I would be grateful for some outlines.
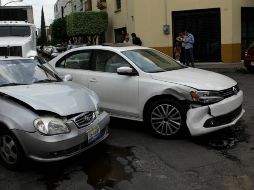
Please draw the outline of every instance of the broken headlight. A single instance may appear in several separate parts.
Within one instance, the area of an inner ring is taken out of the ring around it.
[[[191,91],[190,94],[192,98],[193,101],[197,103],[206,104],[204,105],[216,103],[224,99],[218,92],[212,91]]]

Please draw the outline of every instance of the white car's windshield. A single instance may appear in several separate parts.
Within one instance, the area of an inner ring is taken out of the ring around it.
[[[59,79],[51,72],[33,60],[29,59],[23,59],[17,60],[19,59],[15,60],[0,60],[0,86],[4,86],[25,85],[29,85],[35,83],[47,82],[58,81]]]
[[[162,72],[166,71],[175,70],[183,68],[183,66],[179,64],[173,59],[163,54],[158,51],[151,49],[137,49],[139,50],[135,50],[123,51],[122,53],[138,66],[142,71],[149,73]]]

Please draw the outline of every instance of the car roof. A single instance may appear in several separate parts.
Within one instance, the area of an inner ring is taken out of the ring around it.
[[[122,45],[121,43],[121,45],[117,44],[110,45],[106,44],[107,45],[103,44],[105,45],[95,45],[80,47],[73,49],[70,50],[74,51],[90,49],[93,49],[108,50],[118,51],[119,52],[131,50],[144,49],[152,49],[150,48],[141,46],[137,46],[130,44],[126,45]]]

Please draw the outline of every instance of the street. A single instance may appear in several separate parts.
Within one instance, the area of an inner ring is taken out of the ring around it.
[[[64,161],[52,163],[38,163],[28,160],[20,171],[9,171],[0,165],[0,190],[25,189],[46,189],[50,190],[59,189],[83,189],[88,190],[93,189],[140,190],[144,189],[149,190],[162,190],[175,189],[184,190],[193,189],[212,190],[216,189],[231,190],[249,190],[254,189],[254,118],[253,114],[254,110],[254,89],[253,87],[254,75],[247,73],[244,69],[239,69],[234,72],[228,72],[224,70],[220,70],[220,72],[235,79],[244,93],[244,104],[245,114],[237,125],[211,134],[199,137],[185,137],[174,139],[158,139],[150,134],[142,123],[120,119],[112,119],[110,123],[110,135],[106,141],[78,156]]]

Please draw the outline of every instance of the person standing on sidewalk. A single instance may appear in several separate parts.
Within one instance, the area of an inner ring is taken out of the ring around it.
[[[124,37],[124,39],[123,43],[129,43],[129,34],[127,33]]]
[[[175,45],[174,50],[174,54],[175,60],[180,61],[181,51],[181,43],[180,42],[176,42]]]
[[[140,38],[138,37],[137,37],[135,33],[133,33],[131,34],[132,38],[132,42],[135,46],[136,45],[142,46],[142,42]]]
[[[185,43],[183,42],[184,38],[184,34],[182,31],[177,38],[176,36],[176,40],[181,46],[181,52],[179,61],[183,64],[187,63],[186,62],[185,53]]]
[[[193,48],[194,40],[194,36],[186,30],[185,31],[185,36],[183,40],[183,41],[185,45],[185,54],[186,60],[186,64],[188,67],[190,62],[191,64],[191,66],[194,67],[194,61]]]

